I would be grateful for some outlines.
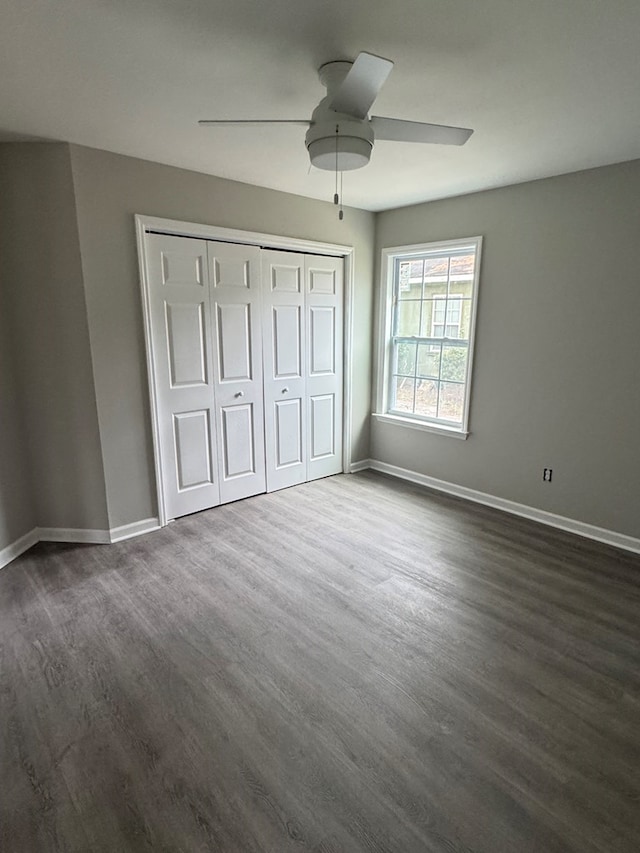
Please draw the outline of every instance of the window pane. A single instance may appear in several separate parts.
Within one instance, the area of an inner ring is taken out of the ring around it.
[[[439,377],[441,350],[441,345],[421,344],[418,348],[417,375],[420,377],[437,379]]]
[[[436,418],[437,413],[437,390],[438,382],[429,380],[418,380],[418,386],[416,392],[416,413],[428,417]]]
[[[400,298],[403,298],[403,294],[409,290],[410,286],[410,262],[406,261],[404,262],[400,262],[398,266],[398,274],[399,294]]]
[[[431,278],[427,277],[425,280],[424,293],[424,299],[430,299],[440,297],[445,298],[447,294],[447,279]]]
[[[425,258],[424,268],[425,270],[425,279],[432,278],[444,278],[445,282],[448,280],[449,274],[449,257],[446,253],[442,255],[432,255]]]
[[[441,376],[442,380],[451,380],[461,382],[465,382],[468,350],[463,346],[449,346],[445,344],[443,347],[442,358],[442,371]]]
[[[468,334],[470,315],[470,300],[457,296],[455,297],[438,297],[432,300],[425,300],[423,307],[421,337],[447,337],[459,339],[466,339]]]
[[[473,280],[475,268],[475,253],[471,252],[463,255],[456,255],[451,257],[450,276],[455,284],[461,279]]]
[[[447,324],[460,324],[461,316],[461,309],[462,303],[461,299],[454,298],[450,297],[447,303]]]
[[[416,355],[417,344],[402,342],[395,345],[395,359],[393,372],[397,374],[407,375],[412,377],[415,375]]]
[[[418,301],[400,301],[397,305],[397,314],[396,335],[401,336],[419,336],[420,332],[420,315],[421,303]]]
[[[423,306],[421,336],[426,337],[441,337],[444,335],[447,298],[443,297],[424,301]]]
[[[471,298],[450,297],[448,301],[447,310],[447,336],[453,338],[467,340],[469,336],[471,313]]]
[[[435,299],[432,303],[432,319],[433,323],[442,324],[444,323],[447,304],[446,299]]]
[[[450,298],[454,298],[458,297],[463,298],[471,298],[473,290],[473,277],[468,278],[457,278],[449,282],[449,294]]]
[[[464,385],[440,382],[439,394],[438,417],[443,419],[460,423],[462,421],[464,401]]]
[[[392,404],[392,408],[399,411],[408,412],[413,413],[415,385],[415,380],[402,377],[393,376],[392,393],[393,399]]]
[[[423,263],[420,259],[419,261],[403,261],[399,263],[398,270],[398,296],[400,300],[411,299],[422,299],[422,269]]]

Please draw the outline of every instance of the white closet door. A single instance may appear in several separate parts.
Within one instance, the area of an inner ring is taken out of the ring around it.
[[[215,405],[218,436],[218,455],[220,478],[220,500],[224,503],[266,491],[264,441],[264,421],[262,375],[261,294],[260,249],[256,247],[214,242],[207,242],[208,252],[215,352]]]
[[[266,458],[267,491],[272,491],[304,482],[307,478],[306,461],[306,423],[307,411],[305,394],[304,300],[305,256],[301,254],[264,250],[262,254],[263,287],[264,381]]]
[[[207,249],[205,241],[162,235],[149,235],[149,293],[161,466],[164,484],[164,495],[167,518],[173,518],[217,505],[220,499],[216,460],[215,419],[213,411],[214,387],[213,355],[207,267]]]
[[[342,258],[336,258],[309,255],[305,256],[306,353],[307,439],[307,481],[338,473],[343,470],[342,447],[343,395],[343,318],[344,262]]]

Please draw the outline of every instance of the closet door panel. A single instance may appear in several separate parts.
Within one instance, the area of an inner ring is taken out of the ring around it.
[[[275,443],[276,467],[280,469],[303,463],[302,449],[303,445],[302,424],[302,401],[298,399],[281,401],[275,401],[275,422],[276,430]]]
[[[204,301],[189,303],[165,301],[165,320],[170,372],[170,383],[172,388],[183,386],[206,385],[208,380],[205,339],[205,322]]]
[[[313,377],[324,376],[336,377],[336,312],[334,306],[315,306],[311,305],[309,309],[309,375]]]
[[[302,378],[302,361],[303,357],[301,335],[303,326],[301,305],[273,305],[272,310],[273,358],[273,378],[277,380],[291,378]]]
[[[210,414],[208,409],[197,411],[173,413],[173,421],[178,487],[182,491],[194,487],[213,483],[213,473],[212,456],[210,450],[210,437],[211,431]]]
[[[214,388],[213,373],[213,339],[210,314],[206,242],[165,235],[148,236],[149,298],[154,386],[159,432],[158,456],[162,474],[165,509],[169,519],[214,506],[220,502],[216,457],[216,433],[213,412]]]
[[[215,381],[216,421],[219,439],[217,456],[220,475],[220,496],[223,503],[265,492],[264,414],[262,380],[262,327],[260,250],[256,247],[214,242],[208,242],[214,341],[217,358]]]
[[[235,382],[252,379],[253,368],[252,360],[251,319],[251,306],[247,304],[237,304],[223,305],[217,304],[216,326],[219,344],[219,353],[218,362],[220,383]]]
[[[228,407],[223,407],[221,411],[222,422],[223,473],[226,481],[239,477],[256,474],[255,455],[254,451],[255,441],[253,433],[254,418],[253,403]]]
[[[306,437],[307,421],[305,379],[304,256],[292,253],[264,250],[262,254],[263,288],[263,316],[264,344],[263,351],[267,490],[272,491],[306,481]]]
[[[308,427],[306,436],[307,446],[307,479],[311,480],[343,471],[342,449],[343,395],[343,259],[308,255],[305,259],[306,307],[306,331],[307,369],[306,380]]]
[[[336,444],[335,415],[335,395],[331,394],[317,395],[310,398],[310,421],[311,425],[310,436],[310,459],[315,460],[334,456]]]

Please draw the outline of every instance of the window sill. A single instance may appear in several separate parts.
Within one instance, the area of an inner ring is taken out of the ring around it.
[[[468,438],[469,432],[457,428],[440,425],[412,418],[389,414],[373,413],[372,417],[379,422],[386,423],[441,435],[463,440]]]

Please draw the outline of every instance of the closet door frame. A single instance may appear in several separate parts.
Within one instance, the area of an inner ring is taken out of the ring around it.
[[[154,353],[151,324],[151,315],[149,253],[147,235],[155,233],[213,241],[250,245],[265,249],[286,250],[299,253],[340,257],[344,258],[344,336],[343,369],[343,469],[346,474],[351,471],[352,383],[351,369],[353,340],[354,262],[354,247],[350,245],[334,244],[200,224],[135,214],[135,222],[144,325],[145,347],[149,384],[151,418],[159,525],[164,527],[170,521],[165,504],[159,422]]]

